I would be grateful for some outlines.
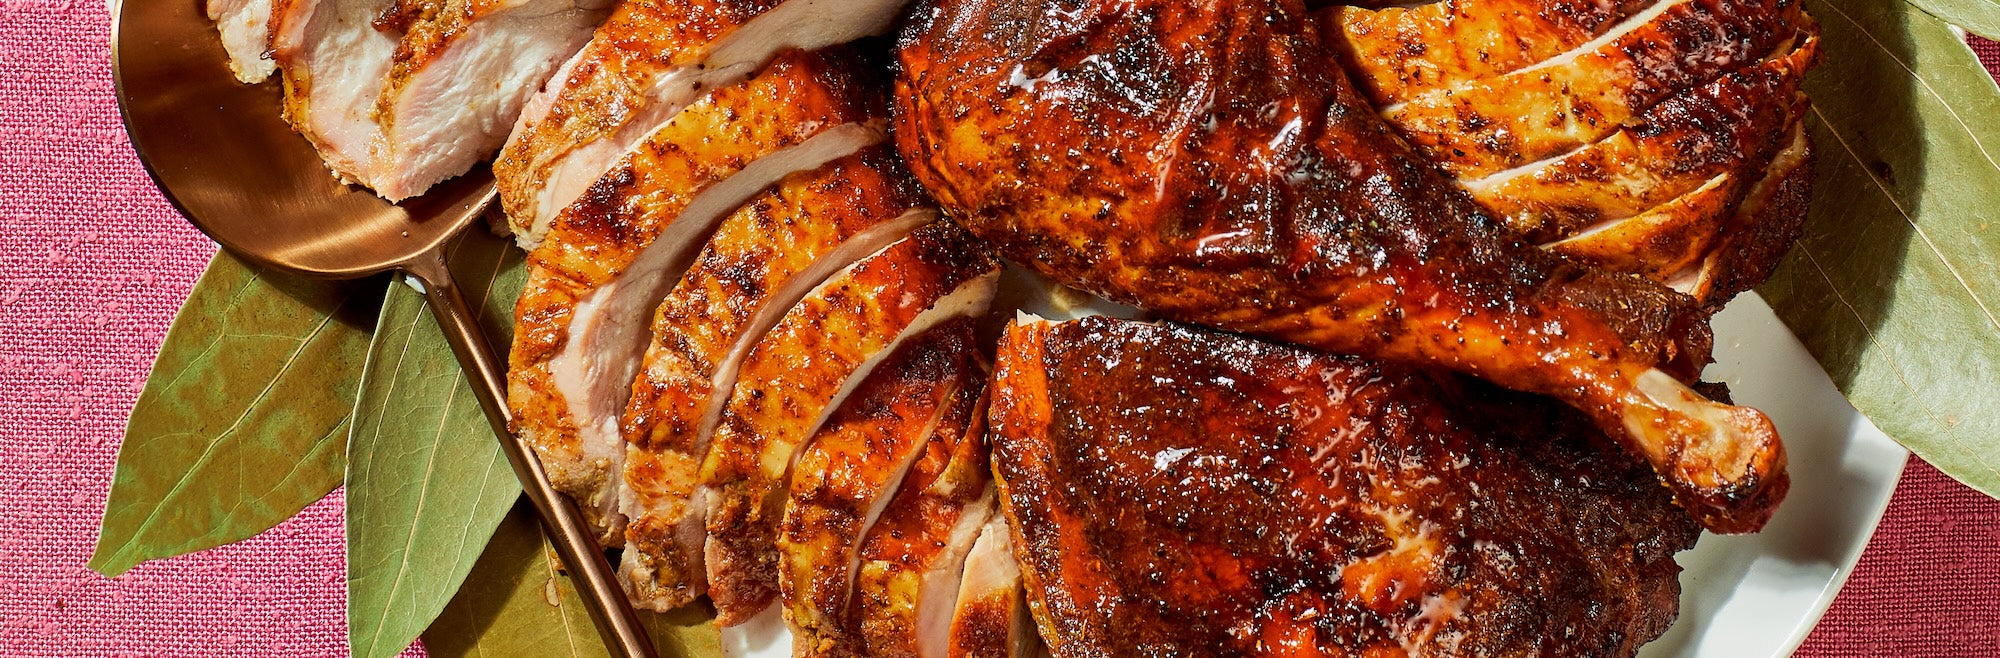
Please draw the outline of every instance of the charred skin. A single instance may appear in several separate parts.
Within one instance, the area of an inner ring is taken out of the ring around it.
[[[1016,324],[1002,341],[991,416],[995,468],[1035,618],[1056,656],[1205,655],[1437,656],[1630,655],[1674,622],[1679,592],[1674,554],[1693,545],[1700,529],[1677,508],[1643,463],[1609,446],[1583,418],[1544,398],[1508,392],[1456,376],[1321,354],[1193,328],[1093,318],[1075,322]]]
[[[1603,34],[1611,40],[1601,47],[1542,62],[1504,74],[1475,79],[1415,95],[1381,109],[1409,140],[1451,175],[1481,176],[1558,155],[1612,134],[1663,98],[1764,58],[1794,37],[1800,12],[1796,0],[1664,0],[1635,17],[1629,30]]]
[[[982,390],[974,398],[972,413],[947,416],[953,425],[942,424],[857,552],[858,566],[847,625],[862,639],[860,654],[872,658],[915,658],[949,653],[950,632],[964,558],[995,511],[990,454],[987,437],[988,393]]]
[[[1657,284],[1584,266],[1527,244],[1395,136],[1330,61],[1301,2],[1056,2],[1052,0],[930,0],[915,10],[900,43],[896,141],[918,177],[953,217],[1013,259],[1074,286],[1174,318],[1336,352],[1451,368],[1518,390],[1558,396],[1650,462],[1693,514],[1718,532],[1752,532],[1767,520],[1785,489],[1784,452],[1773,425],[1759,412],[1639,388],[1656,374],[1689,382],[1710,357],[1706,315],[1692,300]]]

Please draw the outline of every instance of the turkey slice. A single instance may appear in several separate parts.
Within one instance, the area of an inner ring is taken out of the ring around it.
[[[997,509],[983,415],[979,415],[980,424],[953,445],[934,440],[861,546],[852,607],[863,636],[866,656],[906,657],[947,655],[968,554]]]
[[[206,13],[209,19],[216,22],[232,73],[243,83],[252,84],[262,82],[276,71],[276,64],[271,57],[271,23],[274,9],[272,0],[207,0]]]
[[[980,440],[986,369],[980,358],[971,319],[945,324],[906,345],[872,374],[799,455],[791,477],[789,501],[777,539],[781,562],[780,581],[788,622],[801,655],[859,655],[864,647],[849,604],[858,563],[856,550],[883,513],[915,464],[931,444],[954,445],[963,440]]]
[[[694,504],[706,507],[705,554],[710,593],[722,625],[739,624],[767,606],[779,594],[775,534],[784,510],[786,480],[796,453],[861,382],[901,344],[938,325],[957,318],[984,316],[993,297],[1000,265],[981,243],[947,220],[920,228],[911,236],[855,264],[825,282],[782,319],[743,360],[735,388],[705,458]]]
[[[503,206],[520,243],[530,249],[541,241],[559,212],[586,194],[590,187],[653,133],[709,90],[729,86],[754,75],[782,52],[815,50],[886,31],[906,0],[630,0],[621,4],[562,74],[524,111],[495,164]]]
[[[497,152],[521,112],[524,101],[541,88],[557,67],[574,55],[610,11],[612,0],[446,0],[413,22],[400,43],[376,107],[383,138],[373,152],[374,167],[364,182],[386,199],[398,200],[418,195],[439,182],[458,175]]]
[[[1041,655],[1041,643],[1028,608],[1021,575],[1004,515],[994,514],[966,556],[951,627],[947,656],[951,658],[1031,658]]]
[[[528,256],[528,282],[516,309],[518,328],[510,356],[509,403],[515,414],[515,431],[536,447],[557,488],[577,498],[612,545],[622,539],[617,490],[625,449],[618,425],[646,347],[648,320],[717,223],[771,185],[796,172],[812,170],[881,142],[884,136],[871,125],[849,122],[868,117],[863,95],[821,55],[800,52],[750,82],[721,90],[684,112],[563,214],[550,238]]]
[[[1616,132],[1622,125],[1667,96],[1768,56],[1795,37],[1800,5],[1786,0],[1668,0],[1636,17],[1629,30],[1611,32],[1555,58],[1500,76],[1434,90],[1382,110],[1392,123],[1450,173],[1460,177],[1479,177],[1574,150]]]
[[[1664,4],[1664,0],[1595,0],[1554,4],[1545,0],[1460,0],[1379,7],[1335,6],[1322,12],[1320,26],[1335,49],[1343,54],[1357,84],[1376,106],[1405,101],[1421,93],[1478,79],[1505,74],[1560,55],[1614,29],[1618,22],[1651,5]]]
[[[1795,102],[1802,77],[1816,57],[1818,37],[1810,35],[1798,45],[1752,66],[1730,72],[1664,100],[1634,119],[1633,123],[1608,137],[1571,153],[1482,178],[1460,181],[1483,204],[1534,241],[1545,242],[1573,236],[1586,226],[1633,216],[1695,190],[1722,173],[1749,167],[1758,170],[1788,139],[1784,129],[1803,108]]]
[[[606,12],[609,0],[293,0],[276,4],[271,51],[286,80],[286,118],[314,145],[332,172],[343,181],[369,187],[391,202],[406,199],[465,171],[497,150],[526,98],[538,90],[554,69],[575,51]]]
[[[688,603],[707,590],[702,555],[703,508],[689,505],[709,441],[745,355],[785,314],[834,272],[903,238],[937,216],[931,209],[903,211],[922,197],[885,146],[845,158],[816,171],[795,175],[727,219],[654,315],[641,371],[632,384],[621,430],[627,444],[621,512],[629,518],[621,572],[636,605],[665,611]]]
[[[394,8],[395,0],[291,0],[275,7],[271,56],[281,68],[285,89],[285,116],[294,128],[311,142],[334,175],[344,182],[366,184],[372,167],[372,150],[382,137],[374,116],[376,102],[386,81],[402,32],[377,28],[374,20]]]
[[[1789,126],[1787,145],[1767,166],[1762,176],[1750,189],[1740,204],[1722,238],[1698,266],[1669,281],[1669,285],[1716,308],[1738,293],[1760,284],[1768,279],[1801,233],[1813,184],[1813,152],[1802,119]]]
[[[1633,273],[1663,282],[1696,265],[1716,241],[1746,186],[1740,178],[1724,172],[1696,190],[1635,216],[1606,222],[1544,247],[1616,271]]]

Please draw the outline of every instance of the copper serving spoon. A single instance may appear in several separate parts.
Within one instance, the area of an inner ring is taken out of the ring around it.
[[[441,185],[422,196],[393,206],[366,190],[337,183],[310,145],[281,119],[282,96],[278,84],[242,85],[231,76],[218,36],[195,0],[143,0],[119,3],[113,34],[113,66],[119,103],[133,145],[165,196],[198,228],[232,252],[254,263],[313,278],[353,278],[395,270],[421,281],[428,300],[529,498],[608,646],[626,657],[654,657],[651,644],[573,500],[555,491],[531,448],[508,430],[511,414],[504,402],[504,365],[492,351],[445,265],[444,254],[453,237],[480,218],[496,195],[492,177],[484,168]]]

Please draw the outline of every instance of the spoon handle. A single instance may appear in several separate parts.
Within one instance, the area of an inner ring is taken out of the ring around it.
[[[505,367],[495,355],[446,267],[442,247],[413,259],[402,269],[422,282],[431,309],[473,386],[476,395],[562,563],[573,580],[606,645],[617,656],[628,658],[653,658],[657,655],[648,637],[573,499],[554,490],[540,461],[529,446],[510,431],[511,412],[504,402]]]

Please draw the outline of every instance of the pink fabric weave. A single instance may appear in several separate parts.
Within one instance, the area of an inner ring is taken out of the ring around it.
[[[344,656],[342,507],[336,495],[258,538],[214,551],[140,566],[110,581],[86,570],[124,421],[171,318],[215,246],[182,221],[155,191],[130,150],[112,98],[106,7],[97,0],[0,0],[0,656]],[[1844,593],[1801,656],[1999,655],[2000,504],[1949,480],[1927,465],[1914,461],[1876,539]],[[1982,53],[2000,57],[2000,49],[1987,42]]]

